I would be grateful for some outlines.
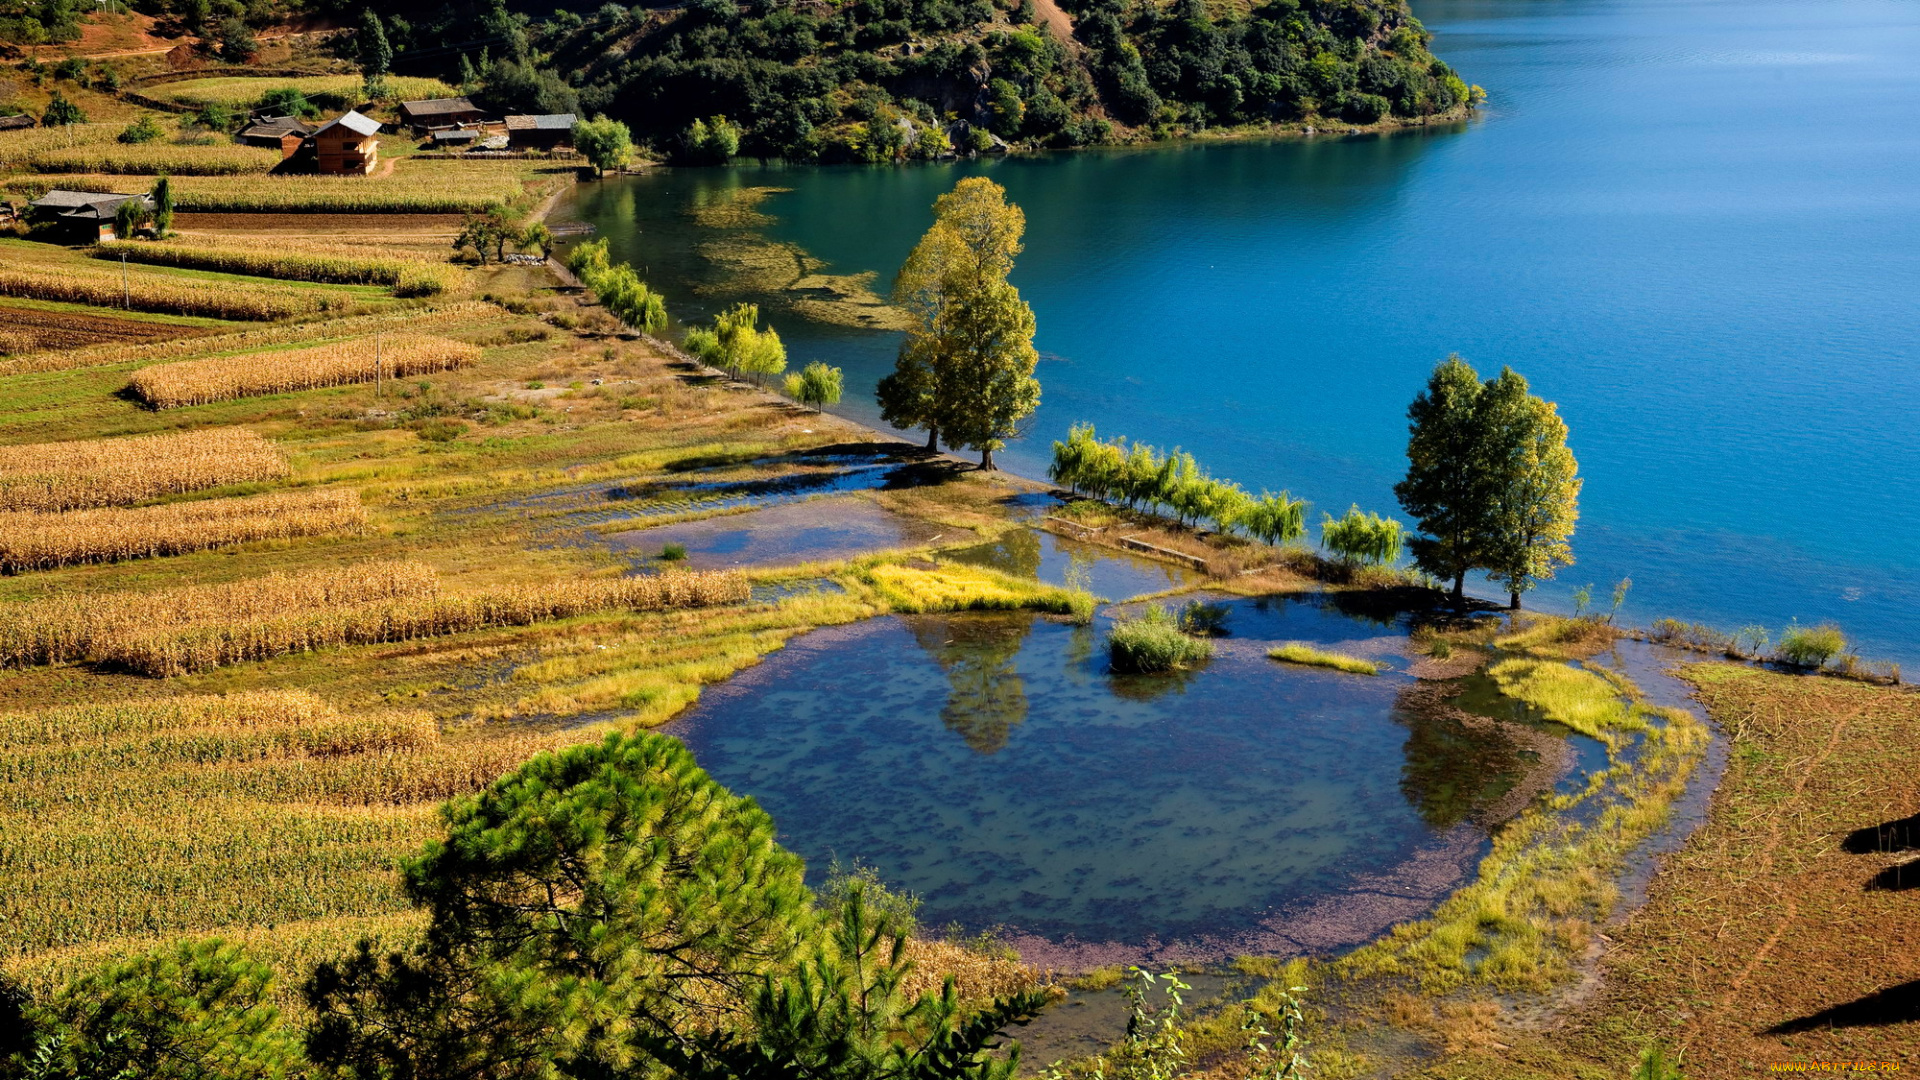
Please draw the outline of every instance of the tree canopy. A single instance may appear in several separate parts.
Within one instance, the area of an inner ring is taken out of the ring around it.
[[[911,252],[894,286],[894,301],[911,319],[893,373],[883,379],[876,391],[884,419],[898,427],[928,429],[930,447],[943,438],[949,447],[980,450],[982,469],[993,469],[992,456],[1039,405],[1040,383],[1032,376],[1039,356],[1032,343],[1036,323],[1031,309],[1007,280],[1024,230],[1024,213],[1005,200],[1005,189],[983,177],[966,178],[934,203],[935,222]]]

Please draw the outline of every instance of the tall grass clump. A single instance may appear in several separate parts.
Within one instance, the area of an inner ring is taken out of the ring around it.
[[[1175,616],[1162,606],[1154,604],[1137,616],[1117,620],[1110,632],[1108,644],[1111,666],[1115,671],[1132,674],[1164,674],[1194,666],[1212,657],[1213,645],[1209,639],[1192,636],[1182,631]]]
[[[1333,651],[1319,649],[1301,642],[1289,642],[1268,651],[1269,658],[1279,661],[1303,665],[1324,667],[1353,674],[1377,675],[1382,667],[1376,662]]]
[[[1817,669],[1825,666],[1845,650],[1846,640],[1843,633],[1835,623],[1825,623],[1807,628],[1794,623],[1783,629],[1775,646],[1775,656],[1779,660],[1799,667]]]
[[[355,491],[319,490],[177,503],[135,508],[105,508],[46,513],[16,511],[0,513],[0,572],[14,573],[72,565],[172,555],[258,540],[290,538],[356,530],[366,525],[366,511]]]
[[[377,377],[403,377],[451,370],[477,362],[482,350],[467,343],[430,335],[395,335],[389,338],[363,338],[309,348],[215,357],[162,364],[134,372],[128,388],[146,404],[159,409],[196,405],[243,397],[375,381]]]
[[[0,510],[53,512],[130,504],[141,500],[231,484],[277,480],[287,476],[291,467],[274,445],[254,432],[236,427],[132,437],[0,447]]]
[[[147,243],[125,241],[97,244],[91,252],[97,258],[112,260],[124,258],[138,263],[279,279],[323,283],[386,286],[402,297],[427,297],[445,292],[457,282],[459,272],[451,266],[382,255],[323,253],[280,245],[273,248],[173,242]]]
[[[151,364],[199,356],[263,349],[283,345],[343,340],[382,331],[389,333],[415,332],[453,327],[470,328],[509,317],[504,309],[485,301],[466,301],[457,303],[370,314],[316,322],[302,322],[206,336],[180,338],[137,345],[114,343],[35,352],[0,360],[0,376],[134,362]]]
[[[0,269],[0,295],[29,299],[131,309],[147,312],[238,320],[269,321],[348,308],[354,301],[349,297],[306,288],[293,288],[262,283],[241,290],[229,282],[150,273],[124,274],[119,268],[93,270],[69,266],[41,269],[15,266]]]

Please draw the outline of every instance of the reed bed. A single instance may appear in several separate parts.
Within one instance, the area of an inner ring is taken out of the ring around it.
[[[282,161],[277,150],[229,144],[199,146],[158,143],[128,145],[114,142],[102,142],[73,147],[51,148],[35,153],[26,164],[39,173],[77,173],[125,175],[230,176],[267,173]]]
[[[431,335],[397,335],[379,340],[368,337],[307,348],[204,358],[158,365],[135,372],[129,380],[129,389],[149,406],[161,409],[196,405],[237,398],[375,381],[379,377],[405,377],[451,370],[477,362],[482,350],[470,344]]]
[[[233,283],[149,273],[123,274],[121,270],[67,266],[32,269],[16,266],[0,268],[0,295],[108,307],[125,307],[142,311],[249,321],[269,321],[342,309],[354,303],[351,297],[307,288],[277,288],[263,282],[240,290]]]
[[[405,561],[378,561],[292,574],[279,573],[226,583],[83,595],[62,594],[0,608],[0,667],[18,667],[96,659],[117,646],[113,643],[129,636],[157,636],[215,622],[269,619],[387,601],[433,597],[440,591],[437,573],[427,564]]]
[[[172,555],[258,540],[291,538],[357,530],[366,524],[366,512],[356,492],[344,490],[320,490],[168,504],[146,507],[78,510],[59,513],[0,512],[0,572],[14,573],[73,565]]]
[[[114,242],[97,245],[92,252],[94,257],[109,260],[123,258],[139,263],[308,282],[386,286],[402,297],[434,296],[451,289],[459,280],[460,272],[452,266],[409,259],[367,255],[364,248],[356,255],[289,250],[285,246],[265,247],[163,243]]]
[[[748,580],[739,572],[680,572],[648,577],[561,581],[323,609],[256,619],[230,619],[181,629],[131,630],[103,638],[93,651],[95,659],[147,676],[164,677],[187,674],[230,664],[351,645],[389,643],[451,635],[490,627],[521,626],[582,615],[619,611],[663,611],[741,602],[751,595]]]
[[[291,471],[286,459],[272,443],[250,430],[232,427],[135,437],[0,447],[0,511],[57,512],[128,504],[166,494],[185,493],[223,485],[283,479]]]
[[[302,323],[253,329],[217,335],[174,339],[139,345],[105,344],[30,353],[0,361],[0,376],[72,369],[125,362],[159,363],[178,359],[267,348],[272,346],[340,340],[380,331],[392,333],[475,326],[509,317],[507,311],[483,300],[348,317],[318,323]]]

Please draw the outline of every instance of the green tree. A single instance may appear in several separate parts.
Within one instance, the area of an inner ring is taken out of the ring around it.
[[[185,942],[111,964],[68,985],[47,1008],[40,1039],[41,1052],[51,1066],[45,1075],[85,1080],[138,1077],[142,1080],[193,1080],[213,1076],[243,1080],[278,1080],[296,1070],[301,1058],[296,1033],[284,1025],[272,999],[272,973],[233,944],[212,938],[202,942]]]
[[[143,114],[121,131],[117,137],[118,142],[129,144],[143,144],[155,141],[163,137],[164,133],[161,127],[150,114]]]
[[[307,1044],[315,1062],[353,1077],[526,1077],[634,1075],[642,1066],[637,1046],[656,1056],[708,1031],[730,1031],[741,1018],[737,1007],[794,967],[816,922],[799,859],[778,846],[772,821],[752,800],[735,796],[706,776],[679,740],[650,734],[614,735],[602,742],[540,755],[480,793],[455,799],[442,810],[447,835],[404,866],[404,889],[429,917],[423,941],[409,952],[378,958],[367,944],[348,962],[322,964],[305,990],[316,1017]]]
[[[550,252],[553,241],[551,230],[541,222],[533,222],[522,229],[514,242],[523,252],[536,251],[544,257]]]
[[[573,131],[575,149],[586,157],[598,176],[610,169],[621,169],[632,161],[634,153],[630,130],[624,123],[601,116],[592,119],[576,121]]]
[[[1578,496],[1582,485],[1576,461],[1566,442],[1568,430],[1553,404],[1530,394],[1525,379],[1508,368],[1482,391],[1484,426],[1492,442],[1488,458],[1495,513],[1487,562],[1491,577],[1508,588],[1511,608],[1520,608],[1522,594],[1574,561],[1569,541],[1578,518]]]
[[[370,5],[363,11],[355,37],[355,47],[360,68],[368,86],[378,85],[390,71],[393,57],[393,51],[387,37],[382,21]]]
[[[1287,491],[1277,494],[1265,493],[1242,511],[1239,524],[1247,533],[1269,545],[1277,545],[1289,543],[1305,535],[1305,517],[1309,502],[1292,498]]]
[[[1035,326],[1031,309],[1007,280],[1024,231],[1024,214],[1006,201],[1004,189],[988,179],[968,177],[934,203],[935,222],[911,252],[895,284],[894,299],[911,320],[893,373],[883,380],[878,394],[884,417],[898,427],[927,427],[931,441],[942,437],[950,447],[980,450],[982,469],[994,469],[992,456],[1038,406],[1041,387],[1032,374],[1038,358],[1032,342]]]
[[[235,64],[247,63],[258,50],[258,44],[252,31],[243,20],[237,17],[231,17],[222,21],[219,32],[219,54],[222,59]]]
[[[42,125],[47,127],[64,126],[87,123],[87,116],[79,106],[68,100],[57,90],[52,93],[41,118]]]
[[[1483,388],[1476,371],[1455,353],[1435,367],[1426,388],[1409,407],[1408,474],[1394,489],[1402,507],[1415,521],[1420,533],[1407,542],[1418,568],[1452,584],[1452,596],[1456,605],[1464,601],[1464,580],[1468,571],[1485,564],[1484,550],[1494,510],[1485,470],[1486,439],[1478,403]]]
[[[696,328],[688,333],[685,344],[688,351],[705,362],[735,375],[763,376],[778,374],[785,369],[786,356],[783,344],[773,328],[759,329],[759,306],[741,302],[716,315],[712,329]]]
[[[175,202],[172,195],[170,177],[163,175],[158,177],[150,193],[153,204],[151,222],[156,234],[163,238],[169,234],[175,211]]]
[[[1337,519],[1323,514],[1322,545],[1349,565],[1388,565],[1397,561],[1401,554],[1403,545],[1403,528],[1400,522],[1392,518],[1362,511],[1354,504],[1342,518]]]
[[[738,154],[742,132],[740,127],[723,116],[715,116],[695,120],[689,127],[683,139],[685,155],[690,162],[702,164],[725,164]]]
[[[281,87],[265,92],[257,103],[259,109],[272,114],[303,118],[317,118],[321,111],[297,87]]]
[[[816,361],[810,363],[801,372],[788,375],[784,386],[788,395],[799,403],[814,405],[817,412],[823,411],[825,405],[838,403],[841,399],[843,388],[843,375],[841,369]]]
[[[123,202],[116,208],[114,220],[114,234],[117,239],[125,240],[133,238],[138,231],[150,222],[152,214],[142,199],[134,198]]]

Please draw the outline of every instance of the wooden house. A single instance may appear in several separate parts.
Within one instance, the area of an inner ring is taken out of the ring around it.
[[[282,149],[285,158],[286,139],[290,136],[294,137],[296,147],[314,132],[314,126],[292,117],[270,117],[257,120],[239,132],[238,139],[246,145]]]
[[[576,120],[575,113],[538,115],[509,115],[504,119],[510,147],[516,150],[536,150],[549,151],[564,147],[571,148],[573,128]]]
[[[54,189],[27,204],[25,216],[30,223],[52,223],[63,232],[101,239],[112,239],[112,229],[118,210],[123,203],[138,200],[150,211],[155,208],[152,197],[144,194],[85,192]]]
[[[379,122],[354,111],[350,111],[315,131],[309,140],[313,146],[317,171],[324,175],[369,175],[377,167]]]
[[[421,133],[438,128],[445,128],[481,121],[485,114],[466,97],[437,99],[403,102],[399,110],[402,123]]]

